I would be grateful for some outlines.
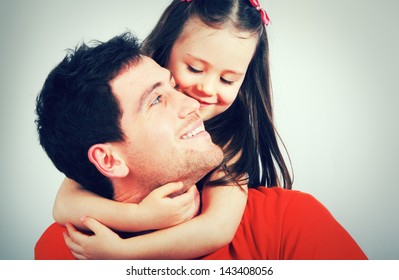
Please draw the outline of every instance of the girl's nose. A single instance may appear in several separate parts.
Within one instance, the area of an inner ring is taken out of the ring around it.
[[[215,78],[213,77],[207,77],[209,78],[204,78],[202,82],[197,84],[196,89],[197,87],[198,92],[205,96],[211,96],[215,95],[217,90],[216,89],[217,82]]]

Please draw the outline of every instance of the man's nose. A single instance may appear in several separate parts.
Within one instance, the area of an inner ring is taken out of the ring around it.
[[[175,107],[178,108],[178,115],[180,118],[184,118],[191,113],[198,111],[199,111],[200,107],[200,103],[198,101],[193,98],[188,96],[181,92],[177,91],[176,91],[174,95],[175,97]]]

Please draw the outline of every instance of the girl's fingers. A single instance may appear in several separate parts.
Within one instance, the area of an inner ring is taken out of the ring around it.
[[[199,194],[197,189],[195,185],[194,185],[184,193],[173,198],[174,201],[175,199],[175,202],[179,203],[182,205],[193,205],[195,199]]]
[[[82,233],[77,230],[76,230],[74,226],[68,223],[67,222],[66,227],[68,231],[69,238],[70,238],[72,242],[79,244],[80,244],[85,240],[83,239],[88,237],[88,236]]]
[[[101,231],[108,230],[110,231],[110,229],[99,222],[93,218],[85,216],[81,218],[81,220],[84,226],[85,226],[90,230],[96,235]]]
[[[192,204],[194,201],[194,194],[190,192],[186,192],[173,198],[173,201],[178,204],[183,206]]]
[[[79,260],[87,260],[87,259],[84,255],[78,254],[72,251],[73,252],[71,252],[74,257]]]
[[[68,234],[68,233],[65,232],[63,233],[65,242],[67,246],[71,251],[74,256],[77,255],[79,255],[83,253],[83,250],[81,246],[73,241]]]
[[[172,182],[174,183],[169,183],[155,190],[154,191],[158,193],[161,197],[173,196],[180,193],[184,187],[182,182]]]

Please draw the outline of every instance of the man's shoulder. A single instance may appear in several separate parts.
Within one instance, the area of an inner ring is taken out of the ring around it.
[[[34,249],[34,256],[35,260],[66,260],[75,259],[66,245],[64,239],[63,234],[66,230],[65,227],[57,223],[53,223],[46,229],[37,242]]]
[[[282,238],[286,231],[286,223],[295,220],[295,215],[301,207],[302,204],[306,204],[310,200],[314,199],[307,194],[294,190],[288,190],[277,187],[265,188],[267,187],[259,187],[248,189],[248,200],[241,222],[231,243],[219,250],[207,256],[206,259],[281,259],[282,246],[283,241]]]
[[[284,189],[280,187],[259,187],[257,188],[250,188],[248,191],[248,202],[247,207],[253,207],[254,209],[261,208],[282,209],[280,210],[290,207],[301,207],[307,205],[320,205],[320,202],[311,195],[307,193],[296,190],[292,190]]]
[[[328,209],[319,201],[313,196],[305,192],[294,190],[290,190],[277,187],[268,188],[264,187],[260,187],[255,189],[249,189],[248,196],[248,200],[242,222],[248,224],[253,228],[258,227],[256,220],[264,221],[265,225],[268,224],[269,228],[277,228],[286,229],[298,226],[299,227],[306,225],[313,221],[318,221],[323,222],[332,220],[333,218]]]

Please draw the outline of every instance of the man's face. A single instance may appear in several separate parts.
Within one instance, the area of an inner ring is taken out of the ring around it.
[[[223,158],[222,150],[212,142],[210,136],[204,129],[203,122],[199,115],[199,102],[175,90],[175,82],[169,71],[161,67],[151,59],[143,56],[143,60],[124,70],[115,78],[110,83],[113,91],[119,101],[122,110],[121,127],[126,137],[125,141],[115,144],[124,156],[129,169],[128,177],[130,186],[135,189],[139,188],[143,199],[150,191],[166,183],[171,182],[183,181],[187,188],[196,182],[220,163]]]

